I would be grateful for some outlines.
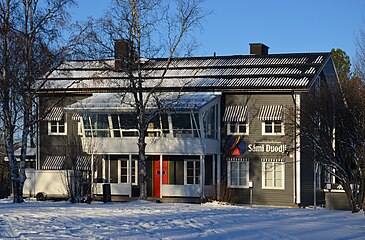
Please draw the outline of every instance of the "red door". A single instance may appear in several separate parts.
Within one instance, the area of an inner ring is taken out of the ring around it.
[[[163,184],[167,184],[168,182],[168,162],[167,160],[163,160],[162,165],[162,172],[160,169],[160,163],[159,159],[157,160],[158,157],[156,157],[153,161],[153,196],[160,197],[160,174],[162,174],[162,182]]]

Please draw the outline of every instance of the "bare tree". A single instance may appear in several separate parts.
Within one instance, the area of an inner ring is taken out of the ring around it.
[[[84,194],[83,189],[83,185],[84,177],[81,171],[80,166],[80,157],[82,154],[80,139],[73,135],[69,136],[71,137],[66,138],[66,146],[68,146],[65,152],[65,159],[64,172],[63,170],[64,176],[64,185],[67,190],[70,202],[74,203],[79,202],[82,200]]]
[[[4,136],[3,125],[1,122],[1,118],[0,121],[0,198],[4,198],[8,196],[10,188],[9,190],[10,183],[9,185],[9,172],[7,164],[7,162],[5,162],[6,152],[4,142]]]
[[[0,5],[1,57],[0,61],[2,73],[1,78],[1,106],[2,114],[5,130],[5,143],[11,174],[12,187],[14,198],[14,202],[23,202],[23,186],[26,178],[25,173],[25,164],[26,152],[28,144],[34,145],[34,137],[32,128],[37,120],[35,117],[35,94],[39,86],[35,85],[36,79],[41,77],[44,74],[58,62],[63,54],[59,54],[59,49],[57,45],[60,36],[60,32],[67,19],[67,7],[71,4],[73,4],[73,0],[46,0],[42,1],[36,0],[2,0]],[[14,153],[14,139],[19,135],[21,146],[20,166],[18,166]]]
[[[365,111],[364,87],[359,78],[355,77],[351,77],[349,59],[344,51],[338,49],[332,53],[336,54],[335,63],[337,71],[341,77],[341,85],[337,84],[330,85],[322,76],[315,86],[306,96],[301,109],[301,133],[303,137],[303,148],[309,148],[313,153],[313,160],[321,165],[326,174],[336,179],[336,185],[342,188],[346,194],[350,209],[355,213],[364,208],[364,185],[365,135]]]
[[[358,34],[356,37],[356,42],[355,40],[356,48],[356,55],[354,65],[354,69],[355,75],[359,77],[363,82],[365,78],[365,65],[364,67],[365,60],[365,31],[363,28]]]
[[[139,131],[138,142],[140,199],[147,199],[147,179],[145,150],[146,146],[145,136],[149,120],[157,113],[148,111],[148,105],[152,102],[159,103],[162,98],[160,88],[165,78],[166,73],[173,62],[173,58],[184,52],[189,54],[196,45],[189,35],[193,29],[199,26],[206,13],[201,9],[199,0],[176,0],[172,1],[154,0],[113,0],[112,9],[103,19],[97,20],[90,19],[86,26],[80,27],[84,37],[76,37],[83,40],[84,44],[79,45],[79,53],[87,52],[92,56],[109,56],[117,50],[115,68],[111,69],[121,74],[125,78],[117,83],[133,95],[133,105],[137,118],[137,127]],[[166,60],[158,80],[152,83],[145,79],[152,72],[144,71],[144,65],[148,63],[148,58],[155,58],[163,56]],[[118,53],[118,48],[114,49],[114,42],[117,38],[124,41],[117,41],[126,51]],[[125,94],[121,94],[122,102]]]

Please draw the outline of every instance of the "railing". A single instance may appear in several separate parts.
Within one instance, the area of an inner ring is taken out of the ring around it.
[[[94,130],[96,129],[90,130],[91,129],[86,129],[84,130],[85,136],[86,137],[108,137],[112,136],[110,134],[110,130],[106,129],[100,129]]]

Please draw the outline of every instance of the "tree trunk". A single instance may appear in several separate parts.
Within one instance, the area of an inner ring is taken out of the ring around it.
[[[145,135],[144,131],[140,131],[140,134],[138,139],[139,153],[139,158],[138,162],[139,168],[140,190],[140,194],[139,199],[142,200],[147,200],[147,188],[148,180],[146,164],[145,148],[146,146],[145,139]]]
[[[15,155],[14,154],[14,150],[13,145],[11,140],[7,139],[6,142],[6,148],[7,154],[9,161],[9,165],[11,173],[11,178],[13,197],[13,201],[14,203],[18,203],[22,202],[22,199],[19,198],[19,183],[18,181],[19,177],[19,173]]]
[[[22,143],[20,159],[20,163],[18,177],[18,194],[19,202],[23,202],[24,201],[23,196],[23,191],[24,183],[26,179],[25,169],[26,167],[26,162],[27,142],[27,137],[29,133],[29,131],[27,125],[28,125],[27,118],[26,116],[29,116],[29,111],[25,111],[26,115],[24,116],[24,122],[22,139]]]
[[[346,194],[350,208],[353,214],[359,211],[359,208],[357,207],[356,198],[354,196],[349,183],[345,182],[347,183],[343,183],[342,185]]]

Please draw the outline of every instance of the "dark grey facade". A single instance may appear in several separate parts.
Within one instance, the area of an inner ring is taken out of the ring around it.
[[[227,174],[227,159],[236,158],[248,159],[249,167],[249,179],[254,182],[253,193],[253,204],[288,205],[294,204],[295,198],[294,188],[295,180],[295,172],[294,174],[295,162],[294,155],[288,151],[295,148],[293,145],[294,141],[292,131],[294,130],[289,126],[290,121],[285,122],[283,128],[283,134],[277,135],[263,135],[262,128],[263,121],[258,118],[260,110],[263,106],[284,106],[283,111],[284,118],[290,118],[290,110],[294,108],[293,96],[290,94],[275,94],[271,93],[267,94],[254,93],[242,94],[238,93],[234,94],[224,94],[225,107],[236,105],[243,105],[247,106],[248,128],[248,133],[242,136],[246,146],[246,151],[242,154],[238,156],[232,156],[229,154],[225,153],[224,169],[223,172]],[[269,188],[265,188],[263,184],[263,164],[266,159],[272,160],[284,165],[283,181],[283,185],[281,189]],[[237,188],[228,186],[228,190],[232,192],[233,201],[241,203],[249,203],[249,188]],[[226,139],[234,135],[227,134],[228,122],[225,122],[223,132],[224,135],[222,139]],[[226,149],[227,141],[222,141],[222,149]],[[269,151],[269,145],[272,149],[276,147],[281,149],[276,151],[271,149]],[[253,145],[258,150],[253,150]]]

